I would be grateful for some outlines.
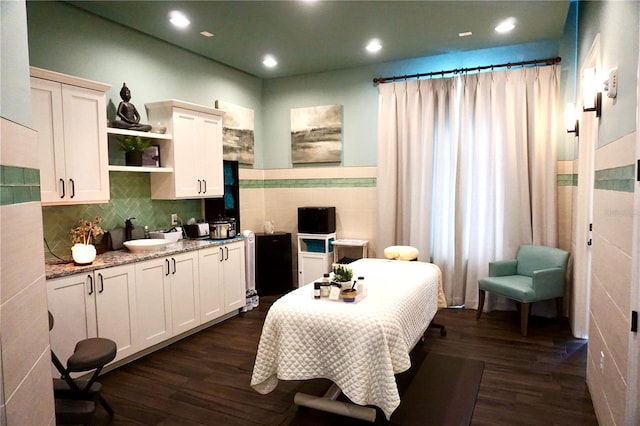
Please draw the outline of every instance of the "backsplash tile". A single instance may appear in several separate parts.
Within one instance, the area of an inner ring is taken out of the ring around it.
[[[51,206],[42,208],[44,231],[44,237],[53,253],[60,257],[68,258],[70,254],[70,231],[82,218],[89,219],[99,216],[103,217],[102,229],[108,230],[123,226],[126,219],[132,217],[136,218],[133,222],[136,227],[148,226],[150,230],[170,228],[170,217],[171,213],[177,213],[184,222],[191,218],[201,219],[201,200],[151,200],[150,189],[150,178],[149,173],[126,172],[110,172],[110,184],[111,198],[109,203],[66,206]],[[49,259],[53,257],[45,247],[46,255]]]
[[[37,201],[40,201],[39,170],[30,168],[0,165],[0,205],[7,205]]]

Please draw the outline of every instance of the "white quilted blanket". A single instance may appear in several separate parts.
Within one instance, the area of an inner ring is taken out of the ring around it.
[[[436,312],[440,271],[437,266],[429,263],[396,261],[383,259],[361,259],[349,265],[354,269],[354,277],[365,276],[367,296],[356,304],[312,298],[313,286],[309,284],[285,295],[273,304],[265,320],[250,385],[257,391],[266,395],[277,386],[278,380],[304,380],[316,378],[326,378],[332,380],[352,402],[362,405],[376,405],[383,411],[388,419],[401,402],[394,375],[410,368],[409,353],[423,334]]]

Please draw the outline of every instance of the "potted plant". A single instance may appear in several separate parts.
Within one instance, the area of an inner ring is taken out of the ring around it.
[[[125,136],[123,137],[119,137],[120,147],[125,153],[125,162],[127,166],[142,166],[143,153],[151,144],[151,140],[138,136]]]
[[[71,249],[74,262],[78,265],[86,265],[90,264],[95,260],[96,254],[96,250],[91,241],[95,241],[96,237],[104,233],[103,229],[99,226],[103,219],[99,216],[97,216],[91,221],[84,219],[79,219],[79,227],[72,228],[70,232],[73,245]]]
[[[345,265],[341,264],[334,264],[332,268],[333,274],[333,281],[341,284],[341,288],[344,290],[351,287],[351,281],[353,277],[353,272],[351,268]]]

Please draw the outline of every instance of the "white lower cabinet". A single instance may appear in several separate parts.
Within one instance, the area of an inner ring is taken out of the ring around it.
[[[118,350],[115,361],[122,359],[245,306],[245,290],[244,241],[237,241],[227,244],[83,273],[47,280],[48,307],[54,318],[54,326],[50,334],[51,347],[64,364],[78,341],[91,337],[103,337],[115,340]]]
[[[240,241],[200,250],[199,258],[200,276],[200,318],[202,323],[209,321],[243,307],[246,303],[245,280],[245,263],[244,242]]]
[[[79,274],[47,281],[47,289],[48,307],[54,318],[54,326],[50,333],[50,338],[52,349],[64,364],[72,353],[77,342],[90,337],[104,337],[115,341],[118,349],[115,361],[126,357],[138,351],[135,344],[137,337],[135,295],[135,279],[134,264],[101,269],[84,274]],[[60,375],[52,366],[55,377]]]

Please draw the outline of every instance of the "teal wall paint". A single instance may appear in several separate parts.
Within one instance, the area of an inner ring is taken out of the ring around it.
[[[598,147],[602,147],[636,130],[635,116],[637,104],[636,87],[637,87],[638,39],[640,1],[581,1],[579,5],[580,11],[578,39],[578,64],[583,64],[597,34],[600,34],[601,66],[606,75],[611,68],[617,67],[619,85],[617,99],[611,99],[603,95],[603,103],[602,114],[599,121],[599,128]]]
[[[264,155],[264,168],[292,168],[290,138],[290,109],[309,106],[339,104],[343,106],[343,166],[375,166],[377,161],[377,137],[378,91],[373,82],[373,77],[379,77],[436,71],[545,58],[558,56],[558,41],[551,41],[464,52],[459,52],[374,65],[344,70],[285,78],[265,80],[263,86],[263,122],[269,124],[264,127],[265,148]]]
[[[116,228],[123,228],[125,219],[132,217],[136,218],[133,222],[136,227],[148,226],[150,230],[170,228],[170,214],[177,213],[184,223],[190,218],[201,219],[201,200],[151,200],[150,187],[150,173],[124,172],[110,172],[110,203],[66,206],[59,206],[43,207],[44,236],[49,246],[54,253],[61,257],[69,257],[70,241],[70,230],[77,226],[77,222],[83,218],[88,220],[100,215],[103,219],[102,227],[106,231]]]
[[[561,127],[558,139],[558,161],[573,160],[578,157],[578,139],[575,134],[566,132],[564,124],[565,111],[567,104],[571,102],[577,105],[577,82],[576,78],[577,68],[577,49],[578,21],[579,3],[575,0],[573,0],[570,5],[564,31],[560,41],[559,55],[562,59],[561,66],[560,97],[560,109],[562,113]]]

